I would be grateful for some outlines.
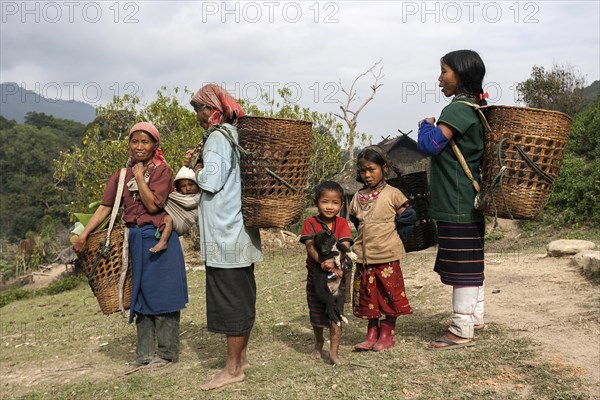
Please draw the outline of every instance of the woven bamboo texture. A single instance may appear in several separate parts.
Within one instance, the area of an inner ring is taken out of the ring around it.
[[[300,220],[305,204],[305,189],[307,184],[312,146],[312,122],[303,121],[249,116],[244,116],[238,120],[239,144],[250,154],[241,156],[242,194],[242,213],[246,227],[267,228],[283,228]],[[267,169],[285,181],[290,187],[269,173]]]
[[[403,244],[407,253],[426,249],[437,244],[437,235],[435,223],[429,216],[429,189],[426,171],[411,173],[387,180],[387,183],[399,189],[408,199],[411,206],[415,211],[417,215],[417,219],[412,234]]]
[[[124,236],[124,225],[116,225],[112,230],[110,238],[109,251],[104,254],[102,251],[106,238],[107,229],[90,234],[87,243],[86,249],[79,255],[82,261],[91,286],[100,306],[101,310],[104,314],[110,314],[120,311],[119,306],[119,285],[122,263],[122,255]],[[124,309],[129,309],[132,293],[132,283],[131,268],[128,268],[123,293],[123,299]]]
[[[553,188],[554,183],[535,170],[517,150],[518,145],[539,169],[555,180],[558,176],[562,163],[572,118],[561,112],[514,106],[484,106],[484,112],[492,131],[486,136],[483,173],[483,192],[491,191],[491,181],[499,173],[501,166],[498,160],[498,152],[506,168],[501,184],[496,185],[493,192],[494,205],[491,201],[486,211],[487,215],[496,216],[504,218],[533,219],[543,209]],[[499,150],[497,146],[505,137],[506,139]]]

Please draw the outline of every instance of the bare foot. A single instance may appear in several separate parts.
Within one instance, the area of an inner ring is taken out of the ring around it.
[[[243,360],[241,363],[241,370],[243,371],[249,367],[251,366],[247,360]]]
[[[323,351],[316,348],[314,349],[313,349],[310,355],[310,358],[317,360],[322,358],[323,356]]]
[[[166,250],[168,246],[167,243],[158,242],[155,246],[149,249],[150,252],[155,253]]]
[[[205,384],[200,386],[202,390],[209,390],[219,388],[231,384],[243,381],[245,378],[244,372],[240,370],[240,373],[237,375],[231,375],[227,369],[223,369],[216,374],[210,381]]]
[[[329,360],[332,365],[341,365],[343,364],[343,360],[336,354],[335,355],[330,352],[329,355]]]

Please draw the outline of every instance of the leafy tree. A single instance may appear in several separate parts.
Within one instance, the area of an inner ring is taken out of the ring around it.
[[[516,89],[518,94],[517,100],[524,103],[530,107],[561,111],[569,115],[573,116],[583,109],[584,105],[583,87],[585,82],[585,78],[576,73],[571,65],[559,66],[554,64],[551,70],[547,71],[541,66],[534,66],[532,70],[531,77],[517,85]]]
[[[0,115],[0,130],[9,129],[18,124],[17,123],[14,119],[10,120],[9,120],[4,117]]]

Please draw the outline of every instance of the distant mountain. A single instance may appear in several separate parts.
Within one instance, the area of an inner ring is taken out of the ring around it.
[[[95,108],[87,103],[76,101],[71,101],[48,99],[33,91],[24,89],[17,84],[10,82],[0,84],[1,95],[0,114],[8,120],[14,119],[19,123],[23,123],[25,114],[31,111],[53,116],[57,118],[67,119],[79,122],[85,124],[92,122],[95,117]]]

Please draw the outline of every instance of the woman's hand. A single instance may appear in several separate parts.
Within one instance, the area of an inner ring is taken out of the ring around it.
[[[419,128],[423,122],[428,122],[430,124],[435,126],[436,118],[434,117],[430,117],[422,120],[418,123]]]
[[[112,207],[106,206],[101,204],[97,209],[89,221],[86,225],[83,231],[73,245],[73,248],[75,252],[79,253],[83,251],[87,243],[88,235],[92,232],[109,216],[112,211]]]
[[[196,174],[203,168],[203,162],[201,158],[198,158],[195,165],[191,166],[192,159],[194,155],[194,150],[187,150],[184,156],[184,166],[189,167],[187,168],[192,168]]]
[[[87,235],[85,235],[82,233],[78,238],[76,242],[73,244],[73,248],[76,253],[81,253],[85,247],[87,243]]]
[[[132,167],[132,171],[139,185],[140,179],[144,181],[144,175],[146,171],[146,169],[143,163],[142,162],[138,162]]]
[[[184,156],[184,160],[183,162],[184,166],[188,167],[189,169],[193,153],[193,150],[187,150]]]

